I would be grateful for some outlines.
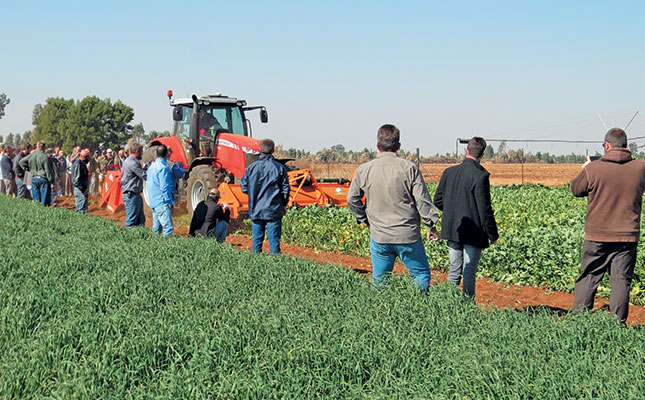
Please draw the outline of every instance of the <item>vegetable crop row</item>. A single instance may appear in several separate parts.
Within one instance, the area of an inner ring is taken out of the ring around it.
[[[584,223],[587,200],[573,197],[566,186],[552,188],[540,185],[517,185],[491,188],[492,203],[500,234],[499,242],[484,251],[479,265],[478,276],[491,278],[497,282],[544,287],[555,290],[572,292],[579,271],[584,232]],[[369,230],[363,225],[358,225],[347,208],[312,206],[298,209],[294,207],[288,211],[283,224],[283,237],[289,242],[325,250],[332,250],[369,256]],[[636,277],[632,286],[632,302],[645,305],[645,287],[639,278],[645,275],[645,253],[642,239],[639,248],[636,269]],[[424,243],[431,266],[441,270],[448,270],[448,254],[445,241]],[[609,280],[605,278],[599,289],[599,295],[609,297]],[[429,185],[429,192],[433,195],[437,184]]]

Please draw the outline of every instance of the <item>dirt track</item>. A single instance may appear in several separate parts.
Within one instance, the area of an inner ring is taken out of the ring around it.
[[[581,164],[523,164],[481,163],[491,174],[490,180],[492,185],[506,185],[528,183],[539,183],[549,186],[557,186],[567,184],[581,171]],[[300,168],[310,168],[316,178],[351,178],[354,171],[359,164],[324,164],[300,162],[296,161],[295,165]],[[442,173],[447,168],[456,164],[444,164],[424,163],[420,168],[427,183],[438,183]]]
[[[496,283],[488,279],[479,279],[477,283],[477,302],[483,307],[512,308],[522,312],[534,312],[538,309],[544,309],[551,310],[556,315],[560,315],[570,308],[573,302],[573,294],[551,291],[547,289]],[[338,253],[330,253],[293,245],[282,244],[282,252],[291,256],[305,258],[323,264],[328,264],[332,259],[334,263],[367,275],[371,274],[371,260],[367,257],[361,257]],[[98,206],[99,196],[92,196],[88,213],[114,220],[120,225],[124,226],[125,212],[121,207],[115,214]],[[251,239],[245,236],[235,235],[230,235],[226,242],[245,251],[251,251]],[[631,306],[628,323],[645,324],[645,306]],[[188,220],[185,216],[175,215],[175,233],[184,236],[188,235],[188,227],[182,223]],[[64,197],[56,203],[56,206],[70,209],[74,209],[74,197]],[[432,280],[441,282],[446,280],[448,274],[432,270]],[[597,297],[596,308],[608,309],[608,301]],[[397,263],[394,273],[407,273],[402,265]],[[152,221],[147,218],[146,225],[151,228]],[[265,242],[264,252],[268,252],[268,242]]]

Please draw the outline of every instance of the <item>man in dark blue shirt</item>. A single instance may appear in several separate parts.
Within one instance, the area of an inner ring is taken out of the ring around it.
[[[290,188],[286,166],[276,161],[272,155],[275,147],[273,140],[264,138],[260,143],[261,154],[258,160],[247,167],[241,182],[241,190],[249,196],[249,214],[252,222],[253,242],[253,252],[261,253],[266,230],[269,241],[271,254],[280,254],[281,224],[289,198]]]

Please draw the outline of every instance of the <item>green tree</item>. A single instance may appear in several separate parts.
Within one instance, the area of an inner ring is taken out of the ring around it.
[[[10,102],[10,100],[5,93],[1,93],[0,96],[0,120],[5,114],[5,108]]]
[[[14,137],[13,133],[9,133],[7,136],[4,144],[13,147],[15,147],[14,141]]]
[[[495,154],[494,149],[492,145],[487,145],[484,152],[484,158],[485,158],[490,161],[491,160],[492,160]]]
[[[68,100],[61,98],[48,98],[44,106],[36,105],[33,113],[35,129],[33,140],[43,140],[50,146],[61,146],[65,152],[69,152],[76,145],[93,149],[122,146],[130,138],[127,128],[134,115],[133,109],[118,100],[113,104],[110,99],[100,99],[95,96],[89,96],[76,102],[72,99]]]
[[[68,111],[74,107],[74,99],[66,100],[62,98],[48,98],[44,106],[37,104],[34,108],[33,114],[35,127],[32,139],[36,141],[43,140],[48,145],[60,145],[65,142],[66,129],[65,125],[67,120]],[[70,151],[72,147],[64,150]]]
[[[131,132],[130,130],[131,138],[133,139],[137,142],[143,142],[145,137],[145,130],[142,123],[140,122],[132,127]]]
[[[36,121],[42,112],[43,108],[42,103],[41,105],[40,103],[35,105],[33,110],[32,113],[32,125],[36,125]]]
[[[23,142],[27,142],[33,145],[33,141],[34,135],[32,130],[28,130],[24,132],[22,136],[22,140]]]
[[[4,136],[2,135],[0,135],[0,143],[4,143]]]
[[[153,130],[150,130],[148,134],[144,135],[144,139],[145,143],[149,143],[150,142],[156,138],[161,137],[167,137],[171,136],[171,132],[167,130],[162,132]]]

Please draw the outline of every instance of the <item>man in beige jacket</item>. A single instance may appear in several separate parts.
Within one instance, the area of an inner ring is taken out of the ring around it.
[[[348,207],[359,223],[366,223],[370,228],[371,244],[370,249],[373,271],[373,283],[375,287],[381,286],[392,271],[395,260],[398,256],[422,290],[427,290],[430,280],[430,269],[420,233],[421,220],[429,228],[427,239],[436,241],[440,238],[435,228],[439,217],[420,172],[414,163],[398,157],[396,153],[400,147],[400,131],[393,125],[386,124],[379,128],[377,136],[377,147],[379,151],[377,158],[358,167],[350,186],[347,197]],[[361,201],[364,195],[367,203]]]

